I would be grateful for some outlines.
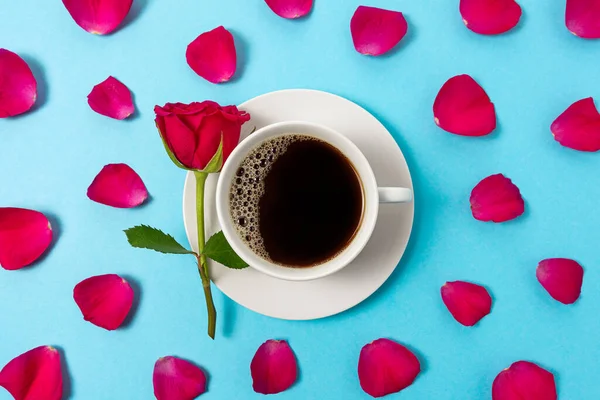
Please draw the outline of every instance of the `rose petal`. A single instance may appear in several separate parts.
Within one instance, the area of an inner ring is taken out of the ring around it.
[[[567,29],[573,34],[582,38],[591,39],[595,39],[600,38],[600,0],[566,0],[566,6],[565,21]]]
[[[88,278],[77,284],[74,289],[73,296],[76,303],[84,316],[84,320],[88,321],[95,325],[108,330],[115,330],[123,323],[133,304],[134,292],[130,285],[126,280],[115,274],[107,274]]]
[[[235,74],[237,61],[236,50],[232,34],[222,26],[220,26],[210,31],[203,33],[188,45],[186,53],[186,59],[189,66],[200,76],[212,83],[220,83],[228,81]]]
[[[312,10],[313,0],[265,0],[266,3],[272,11],[280,17],[290,19],[294,19],[302,17],[306,15]]]
[[[16,400],[61,400],[63,392],[63,384],[59,352],[54,348],[50,346],[40,346],[24,353],[10,361],[0,372],[0,386],[4,387]]]
[[[127,15],[132,5],[133,0],[63,0],[64,5],[75,22],[82,28],[88,32],[101,35],[107,34],[115,30]]]
[[[118,208],[132,208],[141,205],[148,197],[148,192],[141,178],[132,168],[125,164],[107,164],[94,179],[87,191],[87,196],[93,201],[106,205]]]
[[[595,106],[593,98],[589,97],[578,101],[569,106],[551,125],[551,131],[556,141],[566,147],[580,151],[593,152],[600,150],[600,114]]]
[[[487,289],[479,285],[462,281],[448,282],[442,286],[441,291],[442,300],[454,318],[463,325],[470,326],[477,324],[480,320],[491,312],[492,299]]]
[[[519,361],[514,363],[508,368],[504,370],[495,378],[492,388],[492,400],[557,400],[557,394],[553,374],[533,363],[525,361]]]
[[[464,24],[472,31],[479,34],[490,35],[494,35],[503,33],[511,29],[517,25],[520,19],[522,12],[521,7],[513,0],[460,0],[460,12],[462,16]]]
[[[407,22],[401,12],[365,6],[359,6],[356,10],[351,20],[350,28],[355,49],[360,53],[366,55],[378,56],[387,52],[397,45],[407,32],[408,28]]]
[[[49,221],[42,213],[32,210],[18,208],[0,207],[0,266],[7,270],[17,270],[31,264],[39,258],[49,246],[52,240],[52,228]]]
[[[214,172],[215,166],[208,166],[209,162],[214,158],[222,141],[222,165],[226,161],[233,150],[239,142],[242,124],[250,120],[250,116],[247,112],[239,110],[236,106],[222,106],[212,101],[204,101],[187,104],[177,103],[166,103],[163,107],[155,106],[156,117],[155,122],[168,154],[172,161],[180,168],[206,171],[207,167]]]
[[[135,110],[130,90],[122,83],[110,75],[106,80],[96,85],[92,90],[88,96],[88,103],[94,111],[102,115],[115,119],[122,120],[130,116]]]
[[[572,304],[579,298],[583,281],[584,270],[580,264],[573,260],[562,258],[543,259],[539,264],[536,271],[536,275],[539,282],[554,299],[565,304]]]
[[[206,377],[202,369],[187,361],[173,356],[166,356],[158,359],[155,364],[153,378],[154,393],[157,400],[190,400],[194,399],[206,391]]]
[[[0,48],[0,118],[4,118],[19,115],[29,110],[35,102],[37,97],[37,82],[28,64],[18,55],[8,50]]]
[[[472,191],[470,198],[471,210],[474,218],[478,220],[487,222],[492,221],[497,223],[507,221],[516,218],[524,213],[525,206],[524,201],[518,188],[510,179],[501,174],[495,174],[484,179],[476,185]]]
[[[483,136],[492,132],[496,127],[496,117],[494,105],[483,88],[469,75],[459,75],[451,78],[442,86],[435,100],[433,107],[434,119],[436,124],[445,131],[456,134],[466,136]]]
[[[360,353],[358,368],[358,374],[361,387],[366,393],[374,397],[382,397],[389,394],[399,392],[412,384],[421,370],[420,363],[418,359],[410,350],[398,343],[388,339],[382,338],[374,341],[364,346]]]
[[[263,394],[275,394],[286,390],[293,385],[297,378],[297,364],[295,356],[291,348],[286,341],[274,340],[268,340],[259,347],[251,362],[250,368],[253,381],[253,388],[255,392]]]

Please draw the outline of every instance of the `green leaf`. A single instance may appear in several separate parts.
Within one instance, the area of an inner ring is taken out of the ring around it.
[[[195,253],[185,248],[175,240],[172,236],[165,233],[158,229],[144,225],[139,225],[124,231],[131,246],[138,248],[144,248],[167,254],[195,254]]]
[[[234,269],[242,269],[248,267],[248,264],[236,254],[227,241],[222,231],[220,231],[212,236],[207,242],[203,252],[205,256],[227,267]]]
[[[216,152],[201,172],[208,173],[215,173],[220,171],[223,165],[223,134],[221,134],[221,140],[218,148]]]

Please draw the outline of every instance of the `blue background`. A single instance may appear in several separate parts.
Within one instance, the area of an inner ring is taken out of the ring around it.
[[[424,368],[414,385],[392,399],[490,399],[492,382],[497,373],[518,359],[532,360],[556,373],[560,399],[600,399],[598,333],[600,329],[599,181],[600,155],[567,150],[554,141],[548,129],[553,119],[575,100],[600,94],[598,79],[599,42],[577,39],[564,27],[564,1],[520,0],[524,14],[517,28],[501,37],[481,37],[464,28],[456,0],[372,0],[367,4],[405,12],[410,32],[395,52],[380,58],[363,57],[353,49],[348,22],[361,0],[316,0],[312,15],[300,21],[281,20],[260,0],[136,0],[124,26],[111,36],[97,37],[78,28],[59,1],[3,1],[0,28],[0,45],[25,57],[41,85],[36,109],[18,118],[0,120],[0,205],[38,209],[52,217],[57,239],[48,254],[31,268],[15,272],[0,270],[0,365],[32,347],[49,343],[62,349],[68,366],[70,399],[152,399],[152,369],[157,357],[174,354],[194,361],[210,373],[209,390],[204,399],[253,399],[261,397],[252,391],[249,363],[257,347],[268,338],[288,339],[297,356],[301,371],[299,382],[277,399],[366,399],[358,383],[356,368],[360,347],[378,337],[391,337],[417,350]],[[388,127],[403,150],[411,167],[416,191],[416,220],[409,248],[393,276],[374,296],[348,312],[316,322],[287,322],[264,317],[240,307],[217,292],[215,296],[220,315],[216,342],[206,336],[206,318],[200,282],[191,259],[129,248],[122,230],[140,223],[158,226],[185,243],[180,200],[185,173],[170,164],[153,124],[153,105],[167,102],[211,99],[234,105],[260,94],[284,88],[315,88],[342,95],[366,107]],[[431,107],[438,90],[448,77],[469,72],[485,89],[497,107],[499,129],[487,138],[466,138],[448,134],[434,125]],[[134,282],[141,301],[127,327],[111,333],[84,322],[71,296],[74,285],[86,277],[117,272]],[[185,61],[185,48],[197,35],[222,24],[233,32],[238,46],[239,64],[237,76],[230,84],[213,85],[194,74]],[[524,217],[499,225],[474,221],[468,206],[469,191],[482,178],[499,171],[519,185],[528,206]],[[132,210],[113,209],[87,200],[86,189],[103,165],[115,162],[127,162],[142,176],[153,198],[146,206]],[[465,328],[454,321],[441,302],[439,288],[446,280],[466,279],[487,285],[496,300],[491,314],[474,328]],[[570,256],[586,268],[582,296],[574,306],[565,306],[552,300],[536,281],[535,268],[541,258]],[[95,114],[87,105],[86,94],[109,75],[114,75],[133,91],[138,112],[128,121],[117,121]],[[0,400],[11,397],[1,390]]]

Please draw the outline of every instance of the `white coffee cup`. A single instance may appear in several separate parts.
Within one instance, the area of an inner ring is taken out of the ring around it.
[[[279,279],[298,281],[310,280],[324,277],[338,271],[353,261],[366,245],[375,227],[380,203],[403,203],[412,201],[413,195],[411,189],[398,187],[378,187],[374,174],[366,158],[354,143],[341,134],[327,127],[312,123],[295,121],[277,123],[262,128],[253,133],[239,144],[230,155],[221,172],[217,186],[216,199],[217,215],[224,234],[234,251],[254,269]],[[246,155],[263,142],[273,138],[289,134],[301,134],[315,137],[328,143],[338,149],[353,165],[362,184],[363,192],[363,215],[359,228],[350,243],[336,256],[321,264],[312,267],[298,268],[287,267],[276,264],[255,253],[239,235],[230,211],[230,189],[239,167]]]

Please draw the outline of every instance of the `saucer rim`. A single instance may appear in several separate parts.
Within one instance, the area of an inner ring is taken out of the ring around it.
[[[295,321],[305,321],[321,319],[336,315],[348,310],[360,304],[376,293],[391,276],[394,272],[405,254],[410,242],[414,225],[415,206],[414,195],[414,186],[411,172],[402,150],[393,136],[389,131],[374,115],[357,103],[342,96],[325,91],[310,89],[295,88],[274,91],[262,94],[245,101],[237,107],[243,111],[250,103],[258,102],[270,97],[292,95],[297,94],[321,96],[327,96],[332,98],[336,101],[347,103],[361,110],[365,113],[388,134],[396,145],[398,151],[402,158],[406,170],[408,181],[407,185],[413,192],[413,201],[411,205],[410,222],[404,247],[399,255],[399,259],[386,277],[379,282],[370,292],[363,296],[354,299],[343,307],[333,312],[323,313],[305,317],[287,316],[265,310],[237,301],[234,296],[216,282],[212,282],[222,293],[232,301],[242,306],[247,309],[262,315],[277,319]],[[194,244],[190,242],[190,227],[187,222],[186,215],[186,197],[185,195],[188,191],[188,186],[193,180],[193,173],[188,171],[186,175],[183,188],[182,211],[186,236],[190,244],[194,249]],[[302,285],[309,284],[315,280],[310,280],[306,281],[297,281],[293,284]],[[267,278],[272,279],[278,279],[262,273],[256,270],[256,273],[263,275]],[[334,274],[322,279],[331,278]],[[252,128],[243,127],[242,132],[246,129]],[[305,120],[308,122],[316,122],[312,120]],[[242,133],[242,138],[247,136]]]

